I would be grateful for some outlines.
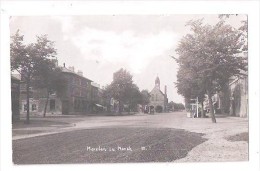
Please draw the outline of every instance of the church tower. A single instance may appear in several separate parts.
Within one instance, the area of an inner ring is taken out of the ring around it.
[[[160,90],[160,80],[158,76],[157,75],[155,82],[155,87]]]

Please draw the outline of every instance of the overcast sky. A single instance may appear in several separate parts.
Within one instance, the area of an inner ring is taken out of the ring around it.
[[[170,56],[176,56],[175,51],[177,45],[181,37],[189,33],[189,27],[185,26],[186,22],[192,19],[197,19],[204,18],[205,23],[213,24],[219,21],[218,15],[104,15],[100,16],[96,15],[90,15],[88,16],[47,16],[41,17],[37,16],[23,17],[12,17],[10,20],[10,30],[13,35],[18,28],[23,35],[26,42],[34,42],[36,35],[47,34],[49,39],[55,42],[59,64],[61,66],[65,63],[67,67],[74,66],[75,70],[82,70],[84,76],[103,86],[111,83],[113,74],[121,68],[127,69],[133,76],[134,83],[138,85],[140,90],[145,89],[151,91],[154,86],[154,82],[157,75],[160,77],[162,92],[165,84],[168,89],[168,94],[169,101],[179,102],[183,102],[183,97],[177,94],[177,90],[175,87],[176,77],[178,66]],[[241,25],[241,20],[245,18],[244,14],[228,19],[227,22],[237,28]]]

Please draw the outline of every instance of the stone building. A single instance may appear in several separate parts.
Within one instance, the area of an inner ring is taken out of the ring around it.
[[[160,89],[160,80],[158,76],[157,77],[155,80],[155,85],[151,92],[150,93],[150,103],[148,104],[149,108],[149,113],[158,112],[156,113],[167,112],[168,109],[167,108],[168,101],[167,94],[167,88],[165,85],[164,94]]]

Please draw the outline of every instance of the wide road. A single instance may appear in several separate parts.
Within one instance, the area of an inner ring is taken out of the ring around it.
[[[170,124],[181,124],[185,122],[186,118],[184,113],[166,113],[168,114],[144,115],[120,116],[88,117],[82,118],[80,122],[77,122],[76,129],[61,133],[36,137],[17,140],[13,140],[13,162],[16,164],[46,164],[69,163],[114,163],[137,162],[170,162],[185,157],[190,150],[196,146],[207,140],[201,137],[203,134],[189,132],[181,129],[171,128]],[[67,118],[62,121],[68,120],[71,118]]]

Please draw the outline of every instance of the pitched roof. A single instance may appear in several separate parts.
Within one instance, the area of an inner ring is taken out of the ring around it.
[[[157,87],[154,87],[149,94],[151,94],[155,89],[158,90],[164,97],[164,94],[161,90],[156,88]]]
[[[72,71],[65,67],[61,67],[62,72],[66,73],[70,73],[81,77],[90,81],[93,82],[93,81],[83,76],[78,74],[78,73]]]
[[[19,81],[21,80],[13,75],[11,75],[11,79]]]

